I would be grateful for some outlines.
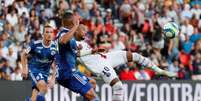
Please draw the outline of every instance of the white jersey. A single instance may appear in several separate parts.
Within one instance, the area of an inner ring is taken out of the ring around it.
[[[78,58],[80,62],[86,66],[90,71],[102,77],[103,79],[106,83],[110,83],[113,79],[118,78],[118,77],[116,73],[113,68],[114,68],[122,64],[123,64],[127,63],[126,52],[124,51],[112,51],[114,52],[110,52],[101,54],[91,54],[83,56],[82,56]],[[82,47],[81,51],[82,50],[92,50],[92,49],[86,42],[82,41],[81,42],[77,42],[78,47],[80,44]]]

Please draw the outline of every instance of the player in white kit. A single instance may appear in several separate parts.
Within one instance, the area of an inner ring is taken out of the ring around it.
[[[79,61],[83,64],[92,72],[102,77],[104,81],[112,86],[113,92],[112,100],[115,101],[123,101],[123,92],[122,83],[119,79],[114,69],[117,66],[125,64],[129,62],[136,62],[139,64],[143,65],[144,67],[148,67],[153,70],[159,74],[164,75],[171,77],[175,77],[178,75],[175,73],[169,72],[161,69],[155,65],[154,65],[152,61],[145,57],[137,53],[133,53],[126,51],[121,50],[119,51],[113,51],[105,53],[100,53],[99,54],[98,49],[92,49],[86,42],[82,41],[81,42],[77,42],[77,44],[79,48],[78,54],[79,58]],[[80,25],[77,31],[78,33],[82,33],[86,32],[86,28],[84,25]]]

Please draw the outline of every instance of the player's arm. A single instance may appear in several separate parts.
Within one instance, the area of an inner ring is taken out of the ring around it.
[[[58,54],[58,50],[57,50],[54,56],[54,60],[51,66],[51,69],[50,78],[48,82],[48,87],[51,88],[53,87],[55,83],[56,75],[58,75],[57,72],[57,66],[59,62],[60,58],[60,55]]]
[[[55,60],[52,64],[51,69],[52,70],[50,74],[50,78],[48,82],[48,87],[51,88],[54,86],[56,77],[56,64]]]
[[[174,45],[172,44],[174,44],[172,39],[171,38],[168,49],[168,54],[171,55],[171,51],[172,51]]]
[[[97,54],[103,52],[105,52],[105,49],[95,48],[91,49],[84,49],[86,50],[82,49],[77,51],[77,56],[79,57],[93,54]]]
[[[82,43],[84,44],[79,44],[77,48],[77,56],[79,57],[89,55],[98,53],[103,52],[106,50],[104,49],[99,48],[95,47],[97,48],[92,48],[86,43],[87,44]],[[83,46],[82,47],[82,45],[83,45]],[[83,48],[84,47],[86,48]]]
[[[56,75],[56,62],[55,61],[53,62],[51,68],[52,66],[52,74],[55,79]]]
[[[78,50],[77,53],[78,58],[79,57],[93,54],[94,52],[95,54],[95,50],[91,49],[87,49],[89,50]]]
[[[74,23],[74,25],[69,32],[65,33],[66,34],[61,35],[61,39],[60,37],[59,42],[62,44],[66,44],[74,35],[74,34],[76,31],[79,25],[79,20],[78,19],[72,23]]]
[[[27,65],[28,59],[27,61],[28,54],[31,50],[31,47],[30,46],[28,47],[24,50],[22,51],[21,56],[22,72],[22,76],[26,78],[27,78],[28,70],[28,66]]]
[[[21,54],[21,62],[23,69],[27,67],[27,53],[25,51],[27,50],[23,50]]]

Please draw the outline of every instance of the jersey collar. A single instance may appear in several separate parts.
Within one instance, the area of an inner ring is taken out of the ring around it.
[[[70,30],[68,28],[64,27],[61,29],[66,30]]]
[[[49,46],[46,46],[43,41],[42,39],[42,46],[46,48],[50,48],[52,44],[52,40]]]

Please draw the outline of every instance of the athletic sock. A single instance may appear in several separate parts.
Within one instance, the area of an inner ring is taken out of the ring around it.
[[[45,101],[45,98],[44,93],[39,92],[36,98],[36,101]]]
[[[31,101],[31,99],[32,98],[28,97],[24,100],[27,101]]]
[[[122,82],[118,81],[120,82],[118,82],[112,86],[113,93],[112,97],[112,101],[123,101],[123,87]]]

